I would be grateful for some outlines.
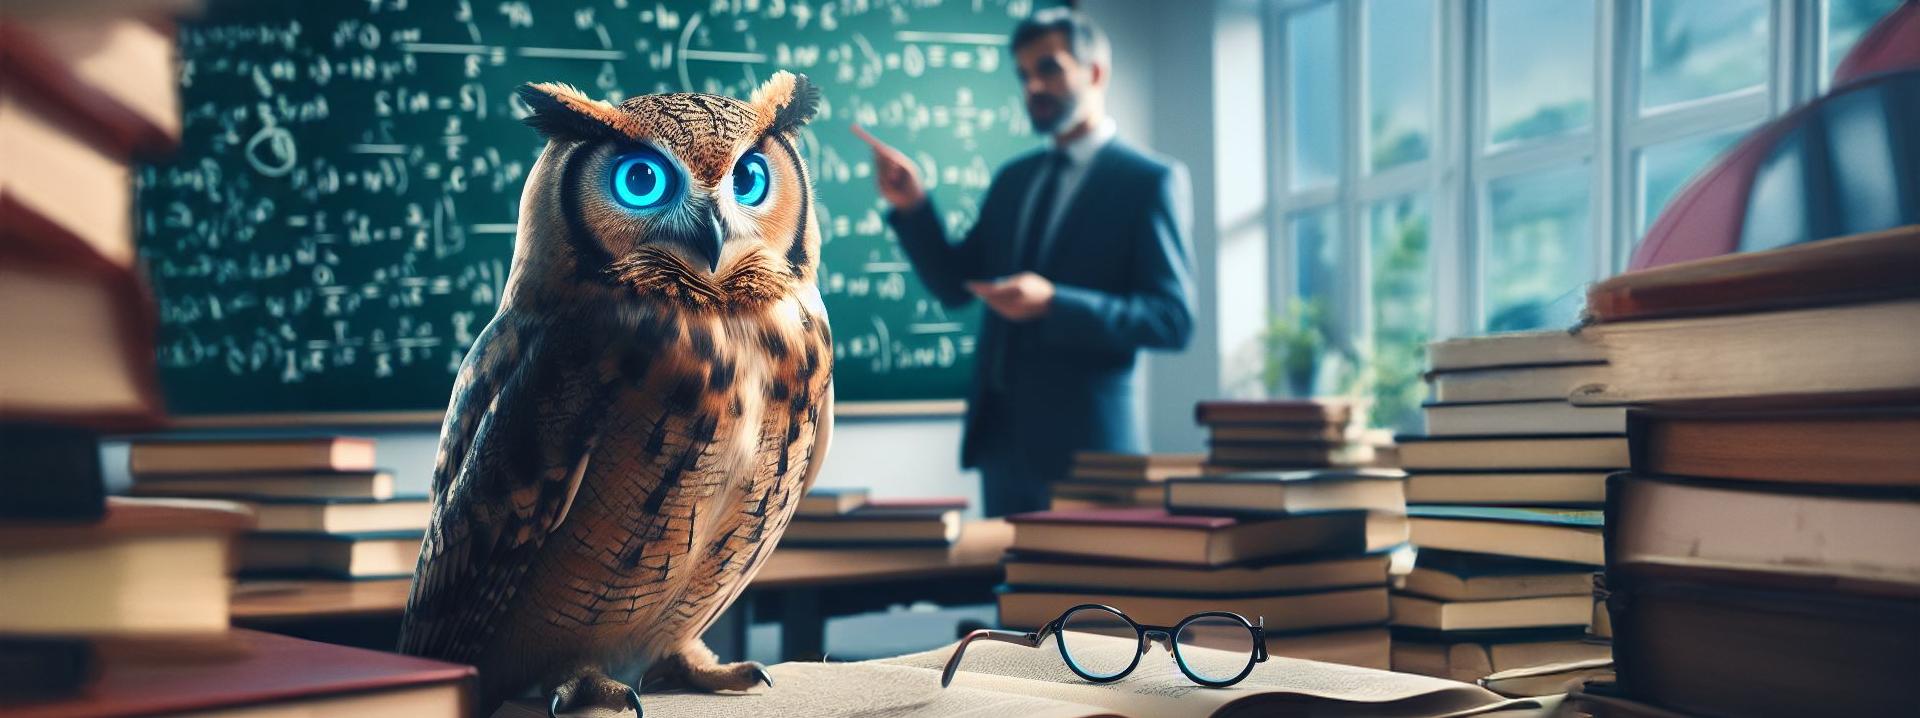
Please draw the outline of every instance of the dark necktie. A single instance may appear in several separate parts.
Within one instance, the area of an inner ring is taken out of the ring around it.
[[[1039,192],[1028,212],[1020,232],[1016,237],[1018,257],[1015,271],[1035,270],[1040,249],[1058,191],[1059,174],[1066,164],[1066,155],[1058,150],[1051,150],[1043,160],[1035,181],[1040,183]],[[1023,338],[1018,326],[1007,324],[998,338],[988,349],[987,379],[989,388],[997,392],[1005,392],[1009,387],[1007,379],[1010,346]]]
[[[1064,152],[1056,149],[1047,153],[1036,181],[1040,182],[1039,191],[1027,216],[1024,230],[1021,234],[1019,263],[1015,268],[1019,271],[1036,270],[1041,247],[1044,243],[1058,194],[1060,175],[1068,162]]]

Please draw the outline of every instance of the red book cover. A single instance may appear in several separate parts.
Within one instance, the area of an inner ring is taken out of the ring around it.
[[[1346,423],[1352,416],[1352,405],[1344,400],[1212,400],[1198,402],[1195,407],[1195,422],[1202,424],[1227,423],[1307,424]]]
[[[472,667],[388,653],[333,645],[235,628],[234,633],[252,649],[242,658],[226,662],[164,662],[120,661],[105,656],[98,679],[76,697],[54,701],[9,704],[5,711],[9,718],[101,718],[213,711],[273,702],[305,700],[342,694],[421,687],[452,682],[471,682],[476,672]],[[459,705],[461,714],[470,708]]]

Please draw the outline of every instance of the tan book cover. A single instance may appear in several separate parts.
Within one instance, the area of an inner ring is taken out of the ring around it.
[[[1603,348],[1561,329],[1525,332],[1499,333],[1489,335],[1457,338],[1428,343],[1429,359],[1432,370],[1436,372],[1519,366],[1536,366],[1564,364],[1603,363],[1606,359]]]
[[[243,472],[325,472],[372,471],[374,467],[375,443],[372,439],[348,437],[313,437],[309,438],[208,441],[156,441],[136,442],[130,449],[129,468],[134,476]]]

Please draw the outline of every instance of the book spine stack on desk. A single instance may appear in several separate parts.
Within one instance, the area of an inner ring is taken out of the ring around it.
[[[1173,625],[1194,612],[1225,610],[1265,624],[1269,652],[1277,655],[1378,668],[1389,665],[1387,580],[1397,566],[1404,571],[1406,530],[1403,476],[1395,470],[1338,470],[1259,472],[1167,479],[1167,507],[1052,511],[1012,516],[1014,538],[999,599],[1001,624],[1014,629],[1035,629],[1076,604],[1108,604],[1145,624]]]
[[[258,439],[137,441],[132,444],[129,460],[133,494],[143,496],[218,498],[244,503],[258,515],[259,525],[240,542],[237,565],[244,578],[318,578],[350,580],[411,577],[431,511],[427,497],[396,496],[393,475],[375,467],[375,448],[372,439],[340,437]]]
[[[1201,473],[1205,457],[1199,454],[1135,454],[1100,452],[1077,452],[1069,477],[1052,483],[1050,509],[1057,510],[1093,509],[1164,505],[1166,496],[1165,483],[1168,478],[1197,476]]]
[[[6,436],[6,471],[0,471],[0,517],[97,519],[103,515],[105,491],[99,468],[98,434],[152,429],[164,419],[154,359],[156,312],[135,247],[132,164],[170,150],[179,140],[180,124],[172,60],[175,42],[163,22],[111,12],[62,12],[51,5],[37,12],[18,14],[0,8],[0,344],[8,361],[0,375],[0,433]]]
[[[788,547],[864,549],[883,548],[948,548],[959,540],[968,503],[963,497],[942,497],[885,499],[871,497],[865,488],[815,488],[804,495],[779,544]]]
[[[1308,399],[1304,400],[1220,400],[1199,402],[1195,409],[1196,421],[1208,430],[1208,450],[1204,467],[1205,473],[1230,473],[1254,470],[1281,470],[1375,466],[1380,453],[1375,445],[1392,446],[1384,434],[1367,432],[1363,406],[1343,399]]]
[[[1393,594],[1394,670],[1472,682],[1510,671],[1528,671],[1551,665],[1580,665],[1562,678],[1571,683],[1603,673],[1610,646],[1590,633],[1594,608],[1593,572],[1603,563],[1600,518],[1607,474],[1627,465],[1624,409],[1574,407],[1566,396],[1578,386],[1604,379],[1609,369],[1603,348],[1564,332],[1535,332],[1455,339],[1430,345],[1432,401],[1424,407],[1428,434],[1401,437],[1401,456],[1408,480],[1412,540],[1418,551],[1413,571]]]
[[[1588,298],[1598,321],[1584,330],[1606,345],[1622,372],[1575,401],[1632,402],[1628,425],[1632,469],[1608,479],[1606,590],[1620,698],[1678,713],[1709,716],[1912,715],[1912,682],[1920,669],[1920,450],[1920,227],[1679,264],[1627,274],[1594,286]],[[1687,301],[1684,313],[1669,303]]]
[[[0,701],[8,710],[67,699],[122,659],[185,662],[233,655],[227,611],[232,538],[251,521],[244,508],[216,502],[140,501],[106,497],[99,435],[151,429],[163,421],[154,361],[155,310],[134,248],[132,164],[172,149],[180,134],[172,32],[164,16],[136,16],[140,7],[89,5],[85,14],[50,3],[30,13],[0,7],[0,349],[7,363],[0,375]]]

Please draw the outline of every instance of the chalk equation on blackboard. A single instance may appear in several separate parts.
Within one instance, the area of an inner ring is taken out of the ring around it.
[[[844,131],[855,120],[910,146],[954,230],[967,226],[996,165],[1033,144],[1008,63],[1004,31],[1032,9],[1030,0],[796,2],[741,0],[689,3],[594,0],[575,4],[372,1],[368,3],[297,3],[295,9],[215,5],[206,17],[179,29],[184,140],[176,158],[137,171],[142,251],[155,284],[162,319],[160,361],[172,408],[183,413],[243,413],[319,403],[324,410],[401,410],[437,407],[473,337],[492,315],[509,268],[521,186],[540,148],[513,88],[524,81],[564,81],[615,101],[642,92],[693,91],[744,96],[775,68],[806,73],[823,87],[821,118],[801,139],[818,193],[823,235],[821,285],[834,321],[841,396],[848,400],[958,398],[973,349],[974,311],[949,314],[920,287],[885,225],[865,150]]]

